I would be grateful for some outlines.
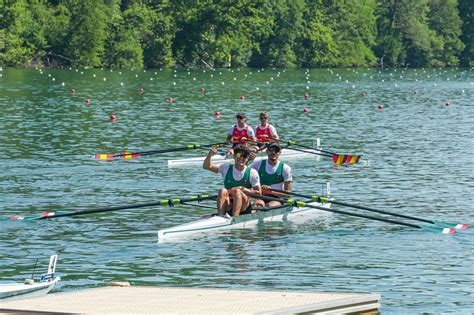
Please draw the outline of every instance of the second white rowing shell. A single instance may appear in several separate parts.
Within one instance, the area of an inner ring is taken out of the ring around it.
[[[303,150],[307,152],[305,152],[284,148],[281,153],[280,159],[285,161],[287,160],[294,159],[309,158],[311,157],[316,158],[317,161],[320,161],[321,157],[318,153],[322,153],[318,149],[321,149],[320,144],[320,140],[318,137],[316,140],[316,145],[315,149],[311,149]],[[185,159],[168,160],[168,167],[172,168],[177,167],[184,167],[191,166],[202,165],[205,158],[205,155],[200,157],[184,158]],[[212,162],[217,165],[227,162],[233,162],[232,156],[228,156],[224,154],[225,155],[216,155],[212,157]],[[268,155],[264,154],[263,155],[257,156],[256,160],[266,159]]]

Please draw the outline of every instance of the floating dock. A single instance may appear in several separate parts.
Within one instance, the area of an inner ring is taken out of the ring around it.
[[[114,287],[107,287],[55,293],[40,297],[6,302],[0,302],[0,314],[94,314],[103,313],[154,314],[166,313],[171,314],[296,314],[301,313],[324,314],[339,314],[343,313],[362,314],[379,314],[381,296],[377,294],[318,293],[294,291],[260,291],[192,288],[165,288],[134,286],[130,287]]]

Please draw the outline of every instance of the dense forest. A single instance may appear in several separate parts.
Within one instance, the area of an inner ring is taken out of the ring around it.
[[[298,67],[415,67],[474,66],[474,27],[473,0],[0,0],[0,66],[27,67],[35,66],[56,67],[155,68],[166,67],[274,67],[285,68]]]

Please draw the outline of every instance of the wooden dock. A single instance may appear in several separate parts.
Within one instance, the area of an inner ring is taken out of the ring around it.
[[[0,302],[0,314],[96,314],[103,313],[154,314],[166,313],[171,314],[296,314],[300,313],[329,314],[353,313],[358,314],[379,314],[381,296],[377,294],[358,294],[320,293],[293,291],[261,291],[214,289],[186,288],[130,287],[119,287],[115,286],[49,294],[41,297],[4,302]]]

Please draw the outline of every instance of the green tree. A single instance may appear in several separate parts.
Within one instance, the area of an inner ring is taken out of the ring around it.
[[[269,66],[274,67],[287,68],[296,66],[297,60],[295,52],[295,48],[298,36],[303,30],[303,16],[304,0],[278,0],[272,2],[271,14],[274,20],[272,24],[273,26],[271,35],[261,44],[263,56],[260,59],[266,60],[258,66]]]
[[[297,64],[302,67],[320,67],[332,63],[335,58],[337,50],[336,44],[332,36],[332,30],[327,24],[325,20],[324,8],[322,0],[308,0],[303,12],[303,29],[301,33],[298,37],[298,41],[295,49],[297,56]]]
[[[462,34],[460,38],[465,45],[465,47],[461,54],[461,65],[467,67],[474,67],[474,6],[471,0],[459,0],[459,7],[460,17],[462,20]]]
[[[433,58],[430,60],[430,64],[438,66],[454,66],[459,65],[459,56],[465,45],[462,42],[459,38],[461,34],[461,28],[462,22],[459,16],[457,5],[457,0],[430,0],[429,7],[430,7],[429,20],[430,29],[434,30],[436,38],[438,39],[441,45],[439,46],[434,46]]]
[[[44,53],[44,48],[47,43],[45,37],[45,31],[40,22],[44,22],[48,13],[45,6],[39,1],[14,0],[6,3],[2,1],[0,5],[0,62],[10,66],[26,65],[30,64],[35,60],[41,58]]]
[[[74,66],[85,66],[96,67],[101,66],[102,57],[104,52],[104,45],[106,37],[108,9],[103,1],[87,0],[64,0],[71,13],[71,20],[69,30],[67,37],[67,44],[65,50],[65,54],[74,61]]]
[[[358,67],[372,65],[375,63],[376,59],[372,49],[375,44],[376,29],[375,6],[374,0],[355,0],[353,1],[339,0],[327,2],[326,14],[328,23],[333,31],[332,35],[336,44],[336,59],[329,64],[332,66],[353,66]]]

